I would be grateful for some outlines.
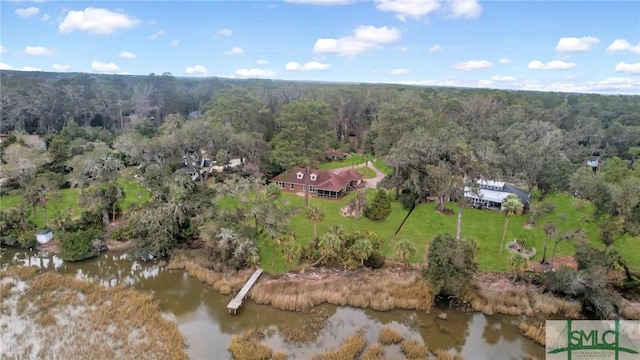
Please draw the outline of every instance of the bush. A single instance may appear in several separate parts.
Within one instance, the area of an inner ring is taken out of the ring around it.
[[[423,270],[423,275],[429,283],[434,295],[444,294],[458,296],[463,290],[472,280],[473,276],[477,270],[477,264],[476,260],[477,246],[474,241],[465,239],[459,240],[449,234],[441,234],[436,236],[430,245],[427,254],[427,263]]]
[[[385,258],[384,254],[376,250],[374,250],[369,257],[369,258],[365,260],[365,265],[374,269],[378,269],[384,266]]]
[[[400,201],[404,209],[409,209],[413,208],[418,197],[417,195],[409,191],[403,190],[402,194],[400,197]]]
[[[62,256],[65,260],[72,261],[77,261],[96,256],[96,253],[93,249],[94,243],[96,239],[102,239],[102,235],[100,231],[95,229],[90,229],[88,230],[82,230],[74,232],[67,232],[62,235],[61,244]]]
[[[391,202],[384,189],[378,189],[375,197],[373,201],[365,210],[365,216],[372,220],[383,220],[387,218],[391,212]]]

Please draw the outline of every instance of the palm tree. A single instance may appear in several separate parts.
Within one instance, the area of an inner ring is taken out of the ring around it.
[[[341,249],[342,242],[339,236],[333,233],[326,233],[320,237],[319,246],[319,251],[322,257],[317,261],[324,260],[328,260],[337,257]]]
[[[302,248],[297,242],[296,244],[295,239],[292,241],[286,241],[283,246],[282,251],[284,261],[287,265],[292,266],[297,265],[300,260],[302,253]]]
[[[406,266],[409,258],[415,255],[416,251],[415,247],[412,244],[405,240],[403,240],[396,245],[396,255],[403,263],[406,268]]]
[[[311,207],[307,208],[306,213],[308,219],[313,222],[314,238],[314,240],[317,239],[317,224],[323,221],[325,215],[323,211],[319,207],[315,206],[309,206]]]
[[[513,194],[509,194],[503,201],[501,211],[505,216],[501,241],[499,252],[501,254],[506,234],[509,222],[509,217],[512,215],[519,214],[522,210],[523,207],[522,204],[517,196]]]
[[[518,275],[526,270],[527,266],[527,259],[523,256],[519,254],[513,254],[509,259],[508,266],[510,270],[514,273],[514,276],[513,281],[515,282],[517,278]]]
[[[546,261],[546,257],[547,245],[549,238],[555,237],[557,230],[556,224],[552,222],[548,222],[550,223],[545,224],[544,230],[545,234],[545,239],[543,249],[543,253],[542,258],[540,263],[545,265]]]
[[[368,258],[371,254],[373,250],[373,247],[370,240],[365,237],[358,237],[354,243],[349,249],[350,253],[358,260],[360,260],[361,266],[364,266],[364,260]]]

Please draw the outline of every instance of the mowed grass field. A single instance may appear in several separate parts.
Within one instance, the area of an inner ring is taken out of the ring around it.
[[[395,232],[408,212],[396,201],[392,201],[392,214],[384,221],[373,221],[366,218],[355,219],[341,216],[341,208],[356,195],[351,194],[341,200],[328,200],[312,198],[310,204],[320,207],[325,212],[325,219],[317,225],[318,237],[325,232],[331,224],[343,225],[348,231],[367,230],[375,232],[383,238],[385,244],[382,250],[387,256],[394,257],[395,245],[402,240],[410,241],[416,248],[418,253],[411,260],[415,262],[423,262],[427,247],[431,240],[440,233],[455,234],[457,221],[457,206],[454,202],[447,204],[447,208],[455,211],[454,215],[446,215],[436,211],[436,203],[424,203],[417,206],[398,235],[393,244],[389,244]],[[582,228],[588,241],[595,246],[604,247],[600,241],[598,222],[592,220],[593,206],[564,194],[550,196],[545,200],[555,205],[555,211],[551,214],[536,219],[536,226],[528,228],[524,226],[528,221],[528,215],[511,216],[504,243],[516,239],[526,239],[538,250],[534,260],[540,260],[545,238],[544,225],[549,222],[556,223],[559,235]],[[463,212],[462,229],[462,236],[475,239],[479,246],[478,258],[480,269],[484,271],[505,271],[510,253],[504,248],[500,254],[500,243],[504,221],[504,215],[496,211],[466,208]],[[624,259],[634,268],[640,268],[640,253],[637,249],[639,239],[626,235],[615,240],[614,245],[621,253]],[[302,210],[298,215],[291,218],[290,225],[301,245],[310,242],[313,237],[313,224]],[[576,240],[558,243],[557,255],[572,255],[575,249]],[[282,196],[301,208],[304,208],[304,198],[294,194],[287,193]],[[549,241],[547,256],[551,255],[554,241]],[[367,194],[370,202],[373,198],[375,190],[369,190]],[[269,269],[270,259],[264,265]],[[278,266],[278,270],[283,271],[284,267]]]
[[[74,217],[80,215],[82,210],[79,204],[80,189],[62,189],[49,195],[46,208],[50,223],[56,211],[65,212],[70,208]],[[142,204],[150,199],[150,194],[146,189],[133,180],[127,180],[121,179],[117,181],[124,189],[125,195],[120,204],[121,208],[125,211],[129,209],[133,204]],[[3,210],[9,208],[18,206],[24,202],[23,198],[18,195],[8,195],[0,197],[0,209]],[[45,227],[44,219],[39,206],[36,214],[31,214],[31,219],[40,227]]]
[[[362,164],[367,160],[366,156],[361,154],[354,153],[349,155],[345,160],[337,161],[332,161],[326,162],[321,164],[319,168],[323,170],[330,170],[350,166]]]

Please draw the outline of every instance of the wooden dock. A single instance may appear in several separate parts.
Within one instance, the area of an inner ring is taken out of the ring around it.
[[[233,314],[236,314],[238,309],[242,304],[243,299],[262,273],[264,269],[258,268],[248,280],[240,291],[234,299],[230,301],[227,307],[230,314],[231,314],[233,310]]]

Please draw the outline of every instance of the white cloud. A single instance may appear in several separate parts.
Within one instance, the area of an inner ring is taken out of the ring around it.
[[[394,69],[389,72],[390,75],[405,75],[410,73],[411,72],[409,69],[403,68],[396,68],[398,69]]]
[[[208,73],[208,69],[205,67],[201,65],[196,65],[192,67],[186,67],[184,72],[186,73],[184,74],[206,74]]]
[[[40,10],[36,7],[29,7],[27,8],[19,8],[15,10],[15,14],[20,17],[23,18],[28,18],[34,16],[38,14]]]
[[[629,73],[634,74],[640,74],[640,62],[632,64],[629,64],[625,62],[621,62],[616,65],[615,70],[619,72]]]
[[[491,81],[506,82],[513,82],[517,80],[515,77],[511,76],[505,76],[495,75],[490,78]]]
[[[613,43],[608,46],[606,50],[609,52],[629,51],[636,54],[640,54],[640,43],[634,46],[630,44],[628,40],[624,39],[616,39]]]
[[[350,4],[355,2],[355,0],[285,0],[285,2],[300,4],[324,5],[345,5]]]
[[[44,14],[41,18],[42,21],[46,21],[50,20],[50,15],[48,14]]]
[[[442,49],[441,45],[437,44],[434,45],[430,47],[429,46],[428,52],[430,53],[434,53],[442,50]]]
[[[259,65],[265,65],[269,64],[268,60],[260,59],[256,61],[256,64]]]
[[[224,36],[231,36],[232,34],[232,30],[226,28],[222,28],[217,31],[217,35]]]
[[[447,3],[450,13],[450,17],[455,18],[461,18],[474,19],[479,17],[482,12],[482,8],[479,3],[475,0],[451,0]]]
[[[486,69],[494,66],[495,65],[491,62],[486,60],[468,60],[470,61],[457,63],[453,65],[453,68],[459,70],[470,71],[482,69]]]
[[[94,71],[98,72],[111,73],[115,73],[119,71],[120,69],[121,68],[114,63],[113,62],[109,63],[104,63],[96,61],[91,62],[91,69]]]
[[[418,20],[429,13],[437,10],[441,7],[440,0],[375,0],[376,7],[379,11],[395,13],[397,18],[401,21],[405,22],[407,17]]]
[[[598,38],[589,36],[580,38],[576,37],[561,37],[556,46],[556,50],[560,52],[575,52],[586,51],[591,50],[592,46],[600,42]]]
[[[244,50],[241,48],[236,46],[231,49],[222,53],[225,55],[239,55],[244,53]]]
[[[153,40],[155,40],[159,38],[159,37],[164,35],[166,33],[162,30],[160,30],[148,36],[148,39]]]
[[[0,62],[0,70],[10,70],[14,68],[10,65],[2,62]]]
[[[332,65],[314,61],[308,62],[302,65],[294,61],[289,62],[285,65],[285,69],[289,71],[320,71],[328,69]]]
[[[45,47],[39,46],[27,46],[23,51],[26,55],[41,56],[50,56],[54,55],[54,51]]]
[[[53,64],[52,67],[55,71],[61,72],[65,72],[70,70],[71,68],[71,66],[67,65]]]
[[[501,58],[500,60],[499,58],[499,63],[502,64],[508,64],[512,63],[512,60],[509,58]]]
[[[122,51],[117,55],[121,58],[128,59],[135,59],[136,57],[136,55],[130,52],[126,51]]]
[[[528,68],[532,70],[565,70],[574,68],[577,64],[570,62],[566,62],[562,60],[555,60],[547,62],[546,64],[538,60],[535,60],[528,63]]]
[[[0,45],[0,54],[4,53],[5,51],[5,50],[4,46]]]
[[[242,78],[267,78],[275,76],[275,72],[271,70],[266,69],[254,68],[249,69],[247,68],[236,69],[234,76]]]
[[[182,41],[178,40],[172,40],[169,44],[171,45],[169,46],[176,47],[177,47],[180,43]]]
[[[354,33],[356,39],[366,42],[379,44],[380,43],[392,43],[398,41],[400,38],[400,31],[396,28],[390,28],[386,26],[377,27],[370,25],[363,26],[357,27]]]
[[[89,7],[80,11],[69,11],[64,19],[58,26],[60,33],[70,33],[76,30],[83,31],[93,34],[105,35],[110,34],[119,29],[129,29],[137,26],[140,22],[134,17],[123,13],[115,12],[101,8]]]
[[[35,67],[29,66],[25,66],[18,70],[23,71],[43,71],[40,69]]]
[[[396,28],[384,26],[378,28],[370,25],[362,25],[357,27],[352,35],[336,39],[330,38],[325,38],[317,39],[314,45],[313,51],[317,53],[332,53],[351,56],[357,55],[376,48],[379,48],[381,44],[393,43],[399,40],[401,35],[400,31]]]

